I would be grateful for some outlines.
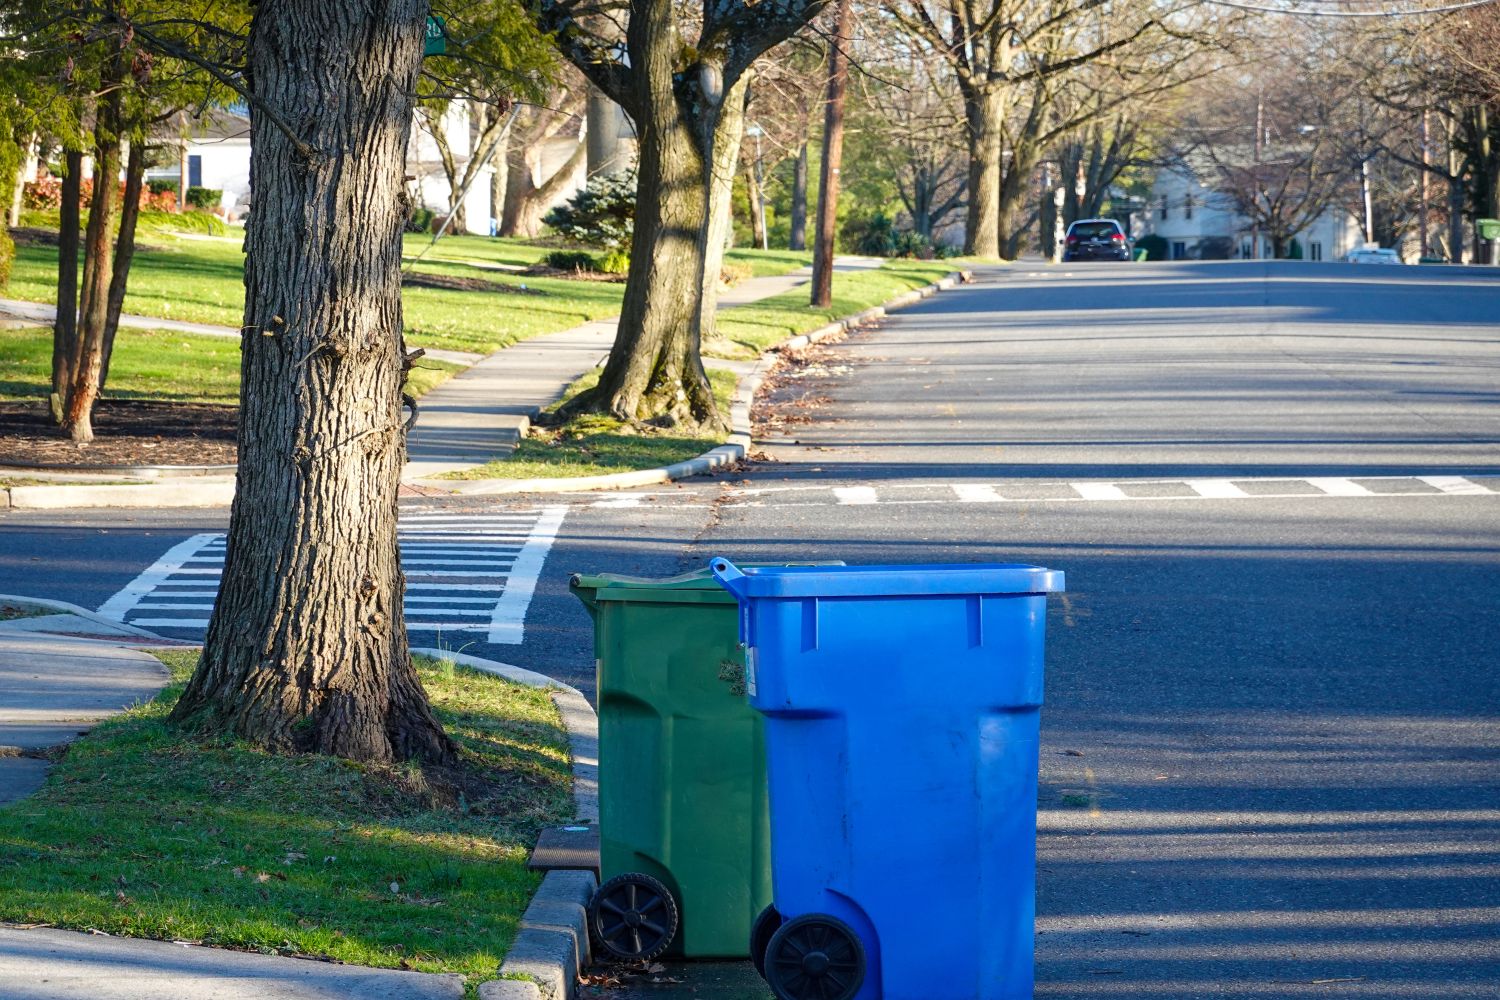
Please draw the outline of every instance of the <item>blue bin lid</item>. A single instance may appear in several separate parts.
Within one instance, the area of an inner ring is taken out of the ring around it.
[[[1065,590],[1064,572],[1023,564],[961,564],[735,567],[725,559],[715,557],[710,564],[725,587],[740,597],[788,598],[799,597],[884,596],[978,594],[1040,594]]]

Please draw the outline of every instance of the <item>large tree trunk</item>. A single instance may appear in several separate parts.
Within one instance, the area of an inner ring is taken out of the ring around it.
[[[108,294],[99,388],[101,393],[107,383],[113,345],[117,336],[135,245],[135,237],[146,164],[146,149],[143,139],[131,142],[126,169],[126,178],[121,210],[119,229],[116,240],[112,276]]]
[[[1002,124],[1005,108],[1004,93],[997,84],[967,88],[964,101],[968,128],[969,160],[968,204],[965,253],[976,256],[994,258],[1001,256],[999,228],[1002,163]]]
[[[1020,222],[1022,209],[1029,192],[1031,178],[1035,168],[1036,152],[1032,148],[1013,149],[1008,168],[1003,175],[997,212],[996,235],[1002,254],[1008,259],[1017,259],[1021,251],[1021,241],[1027,227]]]
[[[836,32],[830,46],[828,84],[817,217],[810,294],[811,306],[828,309],[832,302],[832,286],[836,241],[835,229],[843,147],[844,122],[848,75],[848,50],[852,32],[852,0],[839,0]]]
[[[586,151],[587,177],[607,176],[622,172],[629,168],[630,160],[622,140],[623,116],[618,105],[596,87],[589,84],[587,98]]]
[[[364,761],[453,762],[457,753],[433,714],[410,661],[403,612],[404,581],[397,552],[397,493],[406,448],[402,401],[404,352],[399,274],[402,228],[408,212],[403,191],[404,158],[428,5],[426,0],[387,0],[383,4],[285,0],[256,6],[250,34],[252,169],[256,194],[247,236],[245,327],[257,334],[244,338],[238,471],[221,586],[200,664],[171,717],[180,723],[229,731],[265,747],[332,754]],[[297,141],[279,128],[272,115],[294,124]]]
[[[808,169],[809,163],[808,144],[805,140],[801,145],[795,162],[791,203],[789,249],[796,251],[806,250],[806,233],[808,194]]]
[[[698,243],[705,225],[706,198],[703,163],[684,122],[658,124],[648,121],[639,133],[638,200],[629,272],[618,331],[596,393],[602,407],[619,418],[634,421],[665,415],[669,421],[712,424],[719,420],[700,355],[700,343],[694,336],[698,278],[705,249]]]
[[[50,409],[54,421],[61,426],[65,401],[72,382],[77,350],[78,277],[79,229],[81,209],[82,151],[67,151],[64,156],[64,175],[61,188],[57,298],[57,305],[54,323]]]
[[[508,166],[505,207],[501,225],[501,236],[534,238],[540,230],[548,207],[586,163],[587,145],[582,142],[575,147],[567,160],[552,175],[540,181],[543,146],[530,144],[516,152]]]

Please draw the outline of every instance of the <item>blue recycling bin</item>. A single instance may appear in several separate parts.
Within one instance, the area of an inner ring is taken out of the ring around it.
[[[717,557],[710,569],[739,602],[748,698],[766,720],[774,909],[757,922],[750,949],[758,967],[780,1000],[1031,1000],[1034,981],[1035,823],[1046,594],[1064,590],[1063,573],[1026,565],[956,565],[739,568]]]

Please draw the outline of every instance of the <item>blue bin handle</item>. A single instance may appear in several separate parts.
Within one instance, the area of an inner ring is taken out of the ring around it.
[[[743,603],[747,595],[746,588],[743,582],[747,576],[727,559],[722,557],[715,557],[710,562],[710,569],[715,579],[739,601]]]
[[[739,636],[741,645],[748,650],[753,644],[751,617],[746,582],[746,575],[726,558],[716,557],[710,560],[710,570],[717,581],[736,598],[739,608]]]

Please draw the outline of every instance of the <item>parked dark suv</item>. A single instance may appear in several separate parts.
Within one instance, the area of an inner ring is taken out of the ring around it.
[[[1064,262],[1095,260],[1128,261],[1131,253],[1128,239],[1119,223],[1109,219],[1076,220],[1068,229],[1063,257]]]

